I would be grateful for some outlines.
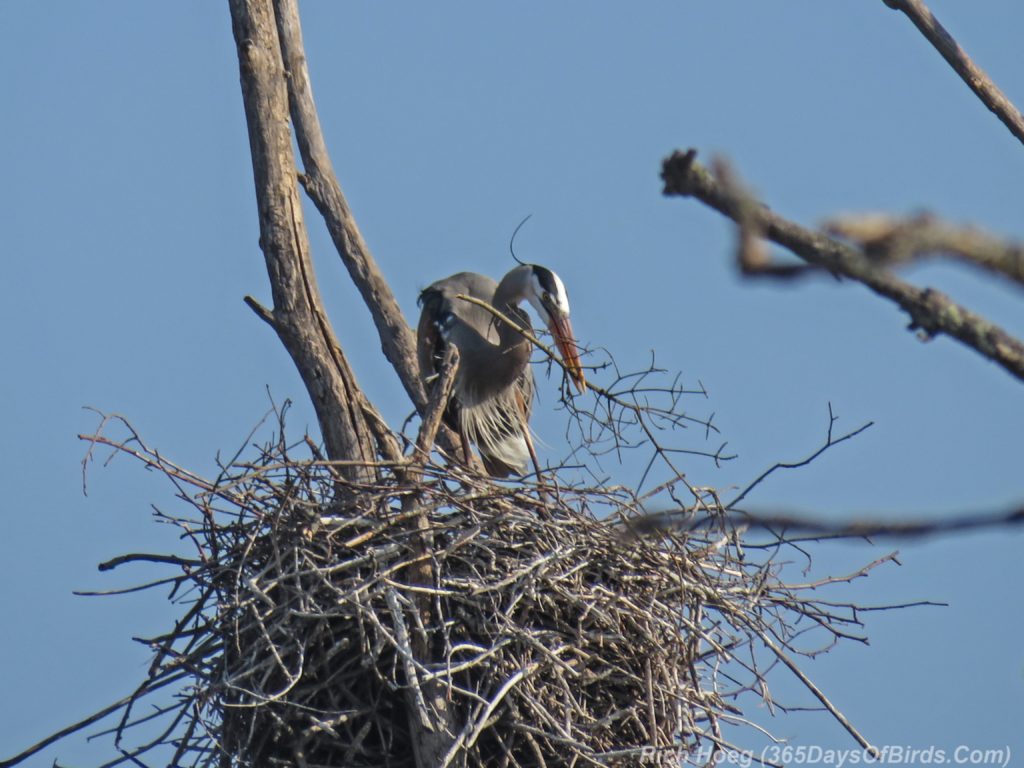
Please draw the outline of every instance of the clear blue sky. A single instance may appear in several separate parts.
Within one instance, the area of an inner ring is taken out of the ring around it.
[[[732,231],[718,216],[694,202],[660,196],[659,161],[677,147],[723,152],[775,210],[809,224],[842,210],[932,211],[1021,239],[1024,148],[981,106],[904,17],[877,2],[833,3],[808,0],[786,3],[303,3],[306,43],[318,103],[337,171],[371,247],[410,318],[421,286],[463,268],[499,276],[509,268],[507,237],[524,214],[534,213],[516,244],[521,257],[555,267],[570,288],[576,332],[586,344],[609,347],[625,367],[640,365],[654,348],[661,363],[710,390],[694,411],[711,413],[740,458],[718,471],[700,459],[686,464],[691,482],[725,488],[745,483],[771,462],[802,457],[822,441],[829,401],[847,429],[873,419],[876,427],[811,466],[765,485],[752,501],[832,518],[862,513],[930,516],[1000,507],[1024,498],[1024,385],[946,338],[923,345],[904,329],[907,317],[858,286],[823,280],[789,288],[742,282],[731,265]],[[129,638],[162,632],[174,615],[157,594],[107,599],[72,597],[72,589],[111,589],[154,575],[146,570],[100,575],[94,565],[119,553],[175,549],[171,531],[151,522],[149,504],[175,504],[161,479],[123,460],[92,471],[88,498],[82,495],[78,434],[96,425],[86,405],[125,414],[152,444],[181,464],[208,473],[217,450],[233,451],[267,407],[267,392],[295,399],[294,430],[315,425],[300,381],[277,339],[241,302],[246,292],[270,301],[261,254],[234,47],[225,2],[7,2],[0,5],[0,137],[4,346],[0,398],[7,410],[0,456],[4,532],[0,553],[8,574],[0,594],[0,758],[126,694],[144,675],[149,653]],[[1010,747],[1023,756],[1024,652],[1018,559],[1023,535],[1001,532],[924,542],[823,548],[815,566],[830,573],[901,548],[901,563],[842,593],[872,604],[931,598],[951,606],[868,616],[871,647],[842,647],[807,667],[840,708],[878,745]],[[397,425],[409,410],[365,312],[318,222],[309,216],[320,282],[335,328],[370,396]],[[1017,0],[934,1],[934,11],[1019,106],[1024,103],[1020,45],[1024,8]],[[1022,293],[963,268],[937,265],[913,269],[912,279],[938,287],[1019,335],[1024,334]],[[803,713],[767,723],[795,743],[850,748],[850,739],[823,716]],[[541,381],[535,428],[557,457],[563,426],[550,382]],[[101,746],[76,739],[44,753],[33,765],[98,762]],[[780,672],[778,691],[796,692]]]

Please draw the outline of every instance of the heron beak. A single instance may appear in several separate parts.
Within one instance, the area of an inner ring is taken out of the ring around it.
[[[565,365],[580,394],[586,392],[586,382],[578,354],[578,350],[569,317],[561,312],[551,312],[550,328]]]

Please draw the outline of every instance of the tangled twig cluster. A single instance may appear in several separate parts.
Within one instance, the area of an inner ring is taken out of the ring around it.
[[[112,729],[120,756],[110,763],[145,765],[145,758],[174,749],[169,764],[196,766],[413,766],[416,744],[411,724],[446,736],[434,763],[444,766],[631,765],[658,755],[671,765],[694,752],[730,748],[725,724],[744,724],[745,695],[771,702],[765,675],[780,660],[859,738],[792,660],[846,637],[859,622],[856,606],[818,599],[815,590],[835,581],[786,585],[772,549],[746,550],[727,516],[705,500],[691,530],[642,530],[639,500],[625,489],[500,484],[462,468],[426,465],[413,486],[401,467],[376,466],[380,482],[355,488],[359,509],[338,507],[339,468],[318,458],[309,439],[288,445],[281,431],[250,460],[235,459],[211,482],[172,464],[130,430],[126,440],[93,434],[91,444],[131,455],[170,478],[189,507],[185,514],[156,513],[195,549],[187,556],[128,555],[107,565],[152,559],[176,568],[173,576],[159,581],[182,607],[181,617],[167,633],[147,641],[156,653],[144,683],[114,709],[121,717]],[[164,722],[155,735],[127,745],[141,723]],[[167,690],[178,691],[170,705],[160,699]]]

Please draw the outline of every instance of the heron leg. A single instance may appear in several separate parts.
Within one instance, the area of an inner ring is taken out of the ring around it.
[[[460,439],[463,455],[464,462],[467,467],[473,467],[473,455],[470,441],[464,431],[460,429],[459,432]]]
[[[538,494],[541,501],[546,507],[548,497],[544,485],[544,480],[539,461],[534,445],[530,431],[528,422],[529,414],[528,404],[521,391],[518,391],[516,401],[520,418],[520,423],[522,434],[530,456],[536,476],[538,485]]]
[[[528,426],[524,423],[523,434],[531,459],[538,481],[541,482],[542,478],[539,462]]]
[[[543,519],[550,519],[551,513],[547,508],[549,497],[544,482],[539,462],[529,430],[524,421],[524,429],[523,434],[537,478],[537,483],[538,497],[542,505],[540,509],[540,514]]]

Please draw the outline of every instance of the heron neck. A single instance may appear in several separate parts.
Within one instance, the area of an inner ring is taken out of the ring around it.
[[[519,332],[498,318],[490,318],[487,322],[495,322],[498,337],[497,344],[490,341],[460,345],[461,359],[456,387],[464,387],[463,395],[474,401],[482,401],[503,394],[513,382],[518,380],[528,366],[531,353],[531,345]],[[493,306],[524,329],[530,329],[529,318],[524,311],[514,304],[501,306],[495,301]]]
[[[527,296],[532,268],[527,265],[520,265],[507,273],[496,288],[492,302],[493,307],[506,316],[521,328],[530,331],[531,325],[528,314],[518,306]],[[497,329],[501,348],[511,354],[524,354],[528,361],[530,350],[530,343],[517,329],[496,318]]]

